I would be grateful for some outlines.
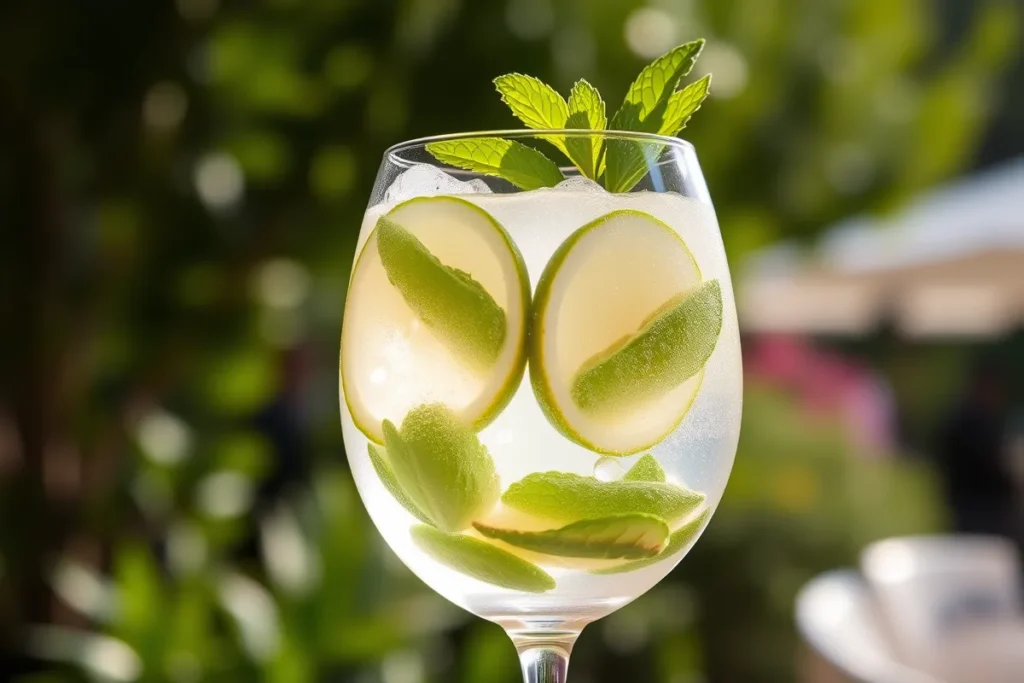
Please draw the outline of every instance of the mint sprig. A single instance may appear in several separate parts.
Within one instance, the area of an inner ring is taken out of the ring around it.
[[[567,101],[553,88],[537,78],[517,73],[503,75],[495,79],[495,87],[514,115],[530,129],[539,130],[551,129],[610,130],[678,135],[709,93],[710,74],[677,91],[681,79],[689,74],[704,45],[702,38],[672,49],[644,68],[629,89],[623,102],[609,122],[604,101],[595,87],[582,79],[574,85]],[[542,152],[516,141],[493,137],[427,143],[426,149],[438,160],[456,167],[502,178],[525,190],[555,186],[563,179],[559,166]],[[643,178],[664,152],[665,145],[655,141],[636,141],[591,135],[581,134],[567,136],[541,135],[578,168],[581,175],[601,183],[611,192],[627,192]]]

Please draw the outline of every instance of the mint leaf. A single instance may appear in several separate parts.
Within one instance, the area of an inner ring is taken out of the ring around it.
[[[612,128],[618,130],[635,131],[655,133],[660,130],[665,110],[669,99],[682,77],[688,74],[704,46],[704,39],[699,39],[674,48],[655,60],[643,69],[628,91],[623,104],[612,119]]]
[[[582,78],[575,83],[570,93],[568,104],[569,117],[584,115],[576,119],[581,124],[577,126],[567,126],[571,128],[585,128],[595,130],[602,130],[607,127],[606,106],[600,94],[594,86]]]
[[[536,78],[516,73],[500,76],[493,81],[503,100],[517,117],[528,127],[534,129],[560,129],[566,127],[566,122],[569,116],[569,107],[561,95],[550,86]],[[562,151],[567,152],[561,137],[552,136],[547,138]]]
[[[438,339],[454,353],[479,369],[490,369],[501,353],[507,333],[506,314],[486,290],[467,273],[444,265],[413,235],[387,214],[378,220],[375,230],[378,252],[388,279],[400,293],[409,307],[435,334]],[[439,201],[457,201],[448,197]]]
[[[603,575],[634,571],[668,559],[675,555],[694,540],[711,513],[708,508],[704,508],[699,514],[672,533],[663,551],[655,557],[640,559],[617,566],[595,570],[590,573]]]
[[[433,523],[404,492],[396,479],[389,463],[385,449],[372,443],[368,443],[368,451],[371,462],[384,487],[388,490],[398,503],[402,505],[408,512],[421,521],[427,524],[433,525]]]
[[[697,111],[708,94],[712,74],[708,74],[700,79],[673,93],[668,101],[662,123],[658,132],[663,135],[674,136],[678,135],[686,125],[690,117]]]
[[[625,514],[579,521],[557,529],[542,531],[523,531],[491,527],[480,523],[473,524],[484,536],[533,552],[564,557],[608,559],[625,559],[648,558],[658,555],[666,544],[669,534],[669,528],[665,521],[655,516],[644,514]]]
[[[462,573],[481,581],[508,589],[536,593],[542,593],[555,587],[555,580],[539,567],[505,550],[468,536],[441,532],[429,526],[420,525],[412,528],[410,533],[417,546],[436,561]]]
[[[426,144],[425,149],[438,160],[456,167],[484,174],[504,178],[524,191],[557,185],[564,177],[556,164],[539,151],[517,142],[500,138],[489,137],[434,142]]]
[[[706,498],[703,494],[666,483],[631,481],[603,482],[593,477],[561,472],[533,473],[508,487],[501,500],[508,506],[529,514],[563,524],[583,520],[625,514],[640,513],[653,515],[672,523],[685,517],[702,504]]]
[[[564,127],[572,129],[604,130],[607,126],[606,105],[595,87],[581,78],[572,88],[568,102],[568,117]],[[599,166],[602,149],[602,138],[596,136],[567,136],[565,143],[565,152],[584,176],[596,180],[599,175]]]
[[[611,138],[606,141],[603,171],[605,186],[608,191],[614,193],[624,193],[630,190],[656,166],[665,148],[664,143],[653,141],[641,141]]]
[[[618,130],[657,133],[662,129],[668,104],[680,79],[689,73],[704,45],[704,39],[698,39],[669,51],[644,68],[631,86],[621,107],[612,118],[611,128]],[[617,139],[612,139],[607,142],[605,177],[605,187],[611,192],[626,192],[644,177],[661,155],[665,145],[654,142],[640,142]]]
[[[639,459],[627,472],[623,478],[623,481],[638,481],[665,482],[666,478],[665,473],[656,459],[650,454],[646,454]]]
[[[468,527],[471,522],[488,511],[495,503],[499,494],[499,482],[491,457],[472,429],[463,424],[451,410],[441,403],[418,406],[410,411],[403,420],[400,432],[388,419],[383,422],[382,429],[395,480],[415,506],[444,531],[457,531]]]

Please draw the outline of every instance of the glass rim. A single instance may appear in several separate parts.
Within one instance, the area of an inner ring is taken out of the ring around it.
[[[572,137],[597,136],[606,139],[616,139],[647,142],[655,142],[695,152],[694,144],[684,139],[652,133],[611,129],[560,128],[562,129],[505,129],[449,133],[415,138],[393,144],[384,151],[385,159],[400,158],[400,152],[422,146],[433,142],[452,141],[491,137],[514,138],[519,137],[542,138],[546,136],[568,136]]]

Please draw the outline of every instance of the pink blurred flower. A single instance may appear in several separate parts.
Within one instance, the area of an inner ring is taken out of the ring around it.
[[[889,452],[894,444],[894,408],[891,393],[882,377],[864,365],[835,353],[815,348],[809,341],[798,337],[766,336],[746,344],[745,372],[751,379],[780,388],[795,395],[810,416],[837,417],[845,424],[851,437],[862,450],[873,454]]]

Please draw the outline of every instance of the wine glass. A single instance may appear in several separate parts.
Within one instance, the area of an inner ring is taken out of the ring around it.
[[[340,360],[341,414],[346,449],[357,487],[374,523],[397,556],[428,585],[453,603],[504,627],[519,651],[526,682],[564,681],[572,646],[583,627],[632,601],[660,581],[696,542],[721,498],[734,458],[741,416],[742,368],[733,292],[717,219],[692,145],[677,138],[612,131],[553,130],[454,134],[405,142],[386,151],[360,232],[344,313]],[[509,152],[552,144],[593,149],[591,176],[604,177],[612,193],[574,168],[535,169]]]

